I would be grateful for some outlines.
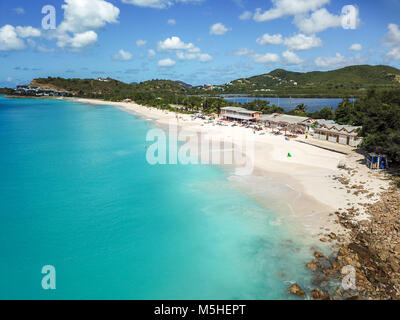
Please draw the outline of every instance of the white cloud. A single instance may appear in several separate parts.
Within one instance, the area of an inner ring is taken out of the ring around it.
[[[261,11],[261,9],[257,9],[253,19],[258,22],[268,21],[286,16],[305,14],[311,11],[314,11],[322,7],[330,2],[330,0],[295,0],[297,1],[289,0],[272,0],[273,6],[271,9],[264,12]]]
[[[28,26],[24,27],[18,26],[16,28],[16,31],[19,37],[23,38],[34,37],[40,37],[41,35],[41,31],[38,29]]]
[[[98,38],[96,32],[92,31],[88,31],[80,33],[75,33],[71,38],[69,35],[65,34],[64,35],[60,35],[58,39],[57,46],[58,46],[62,48],[68,48],[73,50],[77,50],[88,47],[93,45],[97,42]]]
[[[242,13],[239,17],[240,20],[247,20],[251,19],[252,15],[252,12],[250,11],[246,11]]]
[[[62,5],[64,12],[64,19],[58,28],[60,32],[66,32],[79,33],[104,27],[108,23],[117,23],[120,11],[117,7],[106,1],[102,0],[65,0],[66,4]]]
[[[147,41],[143,40],[137,40],[136,42],[136,46],[139,47],[145,46],[147,43]]]
[[[176,25],[176,20],[174,19],[169,19],[167,22],[168,25],[172,26]]]
[[[22,50],[26,48],[26,44],[23,38],[37,37],[41,36],[41,30],[37,29],[30,26],[26,26],[22,27],[20,26],[15,27],[11,25],[6,25],[0,28],[0,51]],[[26,39],[30,47],[35,47],[35,42],[30,39]]]
[[[179,60],[194,60],[196,59],[201,62],[208,62],[212,60],[213,59],[212,56],[206,53],[193,53],[187,52],[177,51],[176,55]]]
[[[0,51],[21,50],[25,49],[26,47],[25,43],[24,42],[21,38],[19,38],[15,28],[10,25],[6,25],[1,28],[0,29]]]
[[[282,53],[282,54],[284,61],[285,64],[288,65],[298,65],[304,62],[304,60],[302,59],[292,51],[287,50]]]
[[[342,17],[340,16],[333,15],[326,10],[328,9],[322,8],[312,13],[311,16],[306,18],[302,17],[295,17],[295,23],[300,30],[305,33],[312,34],[320,32],[332,27],[340,27],[342,24]]]
[[[275,45],[281,44],[283,43],[283,39],[281,34],[270,35],[268,34],[264,34],[264,35],[256,40],[257,44],[262,45],[272,44]]]
[[[13,9],[17,14],[22,15],[26,13],[24,8],[20,7],[15,8]]]
[[[152,59],[153,58],[154,58],[156,54],[155,50],[151,49],[149,49],[148,52],[148,58]]]
[[[30,47],[34,48],[36,46],[36,42],[35,41],[31,39],[27,39],[27,43]]]
[[[390,59],[396,60],[400,60],[400,47],[396,47],[392,49],[388,52],[387,52],[386,56]]]
[[[201,62],[207,62],[212,60],[212,56],[206,53],[202,53],[201,50],[192,43],[186,43],[182,41],[179,37],[174,36],[158,43],[158,51],[176,51],[177,58],[180,60],[193,60],[197,59]]]
[[[216,23],[210,27],[210,34],[213,35],[223,35],[229,31],[229,29],[221,23]]]
[[[122,49],[118,51],[119,52],[113,55],[113,59],[117,61],[128,61],[132,59],[133,57],[133,55],[129,52]]]
[[[131,4],[142,7],[147,7],[161,9],[171,6],[174,3],[170,0],[122,0],[123,3]]]
[[[288,47],[289,51],[297,51],[308,50],[315,47],[322,46],[322,41],[314,35],[309,36],[302,34],[298,34],[294,36],[287,38],[283,38],[281,34],[275,34],[273,35],[265,34],[256,40],[257,44],[262,45],[269,45],[267,44],[276,45],[283,44]]]
[[[119,9],[109,2],[102,0],[64,0],[65,4],[61,6],[64,10],[64,19],[59,26],[54,32],[49,33],[48,37],[53,38],[57,38],[57,45],[58,47],[76,50],[82,49],[94,45],[98,39],[97,33],[93,30],[104,27],[107,23],[117,23],[120,11]]]
[[[388,25],[388,28],[389,30],[384,40],[384,44],[388,46],[400,46],[400,30],[398,25],[392,23]]]
[[[274,53],[259,54],[257,53],[252,55],[252,59],[253,59],[255,63],[262,64],[272,64],[280,61],[280,56]]]
[[[197,58],[197,54],[195,53],[186,52],[178,51],[176,54],[179,60],[193,60]]]
[[[358,54],[354,56],[346,57],[340,54],[341,53],[335,53],[337,54],[333,57],[320,57],[316,58],[314,62],[317,67],[324,68],[328,69],[339,68],[352,65],[363,64],[368,60],[363,58]]]
[[[289,50],[298,51],[308,50],[312,48],[322,46],[323,44],[322,40],[317,37],[314,35],[309,36],[302,34],[298,34],[292,37],[284,39],[284,43],[288,48]]]
[[[387,46],[392,48],[386,53],[386,57],[390,60],[400,60],[400,30],[398,25],[392,23],[387,26],[389,30],[385,37],[383,43]]]
[[[50,53],[55,51],[56,50],[52,48],[48,48],[44,46],[40,45],[36,47],[36,50],[40,52],[46,53]]]
[[[183,50],[186,50],[193,53],[194,52],[200,52],[200,49],[195,46],[194,44],[190,43],[187,44],[182,41],[179,37],[173,36],[173,37],[165,39],[164,41],[160,41],[158,44],[158,49],[161,51]]]
[[[208,62],[212,60],[213,58],[212,56],[206,53],[202,53],[198,55],[198,60],[201,62]]]
[[[135,5],[141,7],[146,7],[158,9],[164,9],[169,7],[177,3],[199,3],[203,1],[204,0],[122,0],[123,4],[124,3]]]
[[[250,54],[254,53],[252,52],[254,51],[247,49],[249,48],[241,48],[237,49],[234,53],[234,55],[239,56],[244,56]]]
[[[158,66],[161,67],[167,68],[170,67],[174,66],[176,63],[175,61],[169,58],[167,58],[165,59],[159,60],[158,62]]]
[[[47,39],[57,39],[57,46],[63,48],[75,50],[81,49],[95,44],[98,40],[98,36],[94,29],[102,28],[108,23],[118,23],[119,9],[106,0],[64,0],[65,2],[62,6],[64,13],[64,19],[56,30],[50,31],[43,35],[41,30],[28,26],[19,26],[15,27],[8,25],[1,28],[0,50],[20,50],[26,48],[24,38],[28,38],[46,36]],[[32,47],[37,46],[32,39],[27,39],[28,44]],[[39,49],[46,47],[41,47],[37,50],[46,51]]]
[[[362,45],[357,43],[353,44],[349,47],[349,50],[354,51],[362,51],[363,49]]]

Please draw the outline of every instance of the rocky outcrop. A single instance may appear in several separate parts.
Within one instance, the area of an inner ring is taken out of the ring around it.
[[[297,296],[304,296],[306,295],[305,291],[301,289],[299,285],[295,283],[290,286],[288,290],[289,292],[290,293]]]
[[[353,217],[357,216],[357,210],[351,208],[341,213],[337,212],[340,223],[350,230],[350,239],[346,242],[334,245],[337,249],[332,256],[326,257],[318,251],[314,253],[315,259],[306,266],[314,272],[315,277],[314,284],[317,288],[310,293],[314,299],[395,299],[400,299],[400,192],[394,188],[381,195],[381,200],[373,204],[366,205],[365,210],[371,220],[356,221]],[[343,280],[351,276],[355,277],[355,287],[343,285]],[[331,232],[322,240],[336,240],[337,236]]]

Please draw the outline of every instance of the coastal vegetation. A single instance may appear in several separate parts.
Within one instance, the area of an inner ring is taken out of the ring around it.
[[[389,66],[379,65],[380,66],[360,65],[358,66],[351,66],[336,70],[323,72],[319,71],[303,73],[297,72],[292,72],[281,69],[275,70],[269,73],[247,78],[243,78],[232,81],[230,83],[218,86],[204,86],[199,89],[207,90],[211,94],[243,94],[251,96],[266,97],[280,96],[281,97],[322,97],[326,98],[333,97],[363,97],[369,89],[376,89],[376,90],[400,88],[400,70]]]
[[[13,93],[13,90],[9,88],[0,88],[0,94],[7,95],[9,95]]]
[[[345,124],[349,124],[362,127],[360,134],[364,139],[362,147],[370,152],[385,153],[395,162],[400,163],[400,90],[383,91],[382,92],[370,90],[367,96],[350,103],[347,99],[343,101],[335,111],[335,119],[338,123]]]
[[[378,90],[400,89],[400,70],[393,67],[380,65],[380,66],[361,65],[359,66],[352,66],[336,70],[323,72],[319,71],[306,73],[294,72],[278,69],[269,73],[246,78],[237,79],[225,84],[215,85],[192,86],[181,81],[161,80],[156,79],[138,83],[128,84],[111,78],[101,79],[68,79],[48,77],[36,79],[30,84],[35,85],[47,86],[51,89],[68,90],[76,95],[88,97],[100,97],[115,100],[129,98],[140,95],[162,97],[172,97],[177,95],[188,96],[217,97],[223,94],[228,95],[239,94],[256,97],[318,97],[327,98],[332,97],[339,98],[364,97],[370,89]]]
[[[265,114],[280,113],[309,117],[315,119],[333,120],[340,124],[363,126],[360,135],[364,137],[362,148],[369,152],[386,153],[393,162],[400,163],[400,70],[387,66],[353,66],[333,71],[301,73],[291,72],[279,69],[267,74],[245,79],[240,79],[223,86],[215,86],[205,94],[203,87],[193,87],[180,81],[162,80],[152,80],[139,83],[128,84],[111,78],[101,79],[68,79],[48,77],[33,80],[31,84],[42,88],[62,90],[70,92],[79,97],[103,99],[109,101],[121,101],[128,98],[139,104],[185,113],[198,111],[207,114],[220,112],[221,108],[228,106],[240,106],[251,110],[260,111]],[[343,100],[334,111],[330,105],[312,113],[308,112],[306,105],[298,105],[294,110],[286,111],[281,107],[259,99],[243,104],[229,102],[221,97],[221,93],[231,92],[249,94],[251,89],[253,93],[264,85],[280,92],[288,90],[292,93],[296,91],[304,95],[308,91],[319,95],[325,93],[343,95]],[[348,98],[356,96],[362,92],[358,100]],[[4,93],[10,93],[4,89]]]

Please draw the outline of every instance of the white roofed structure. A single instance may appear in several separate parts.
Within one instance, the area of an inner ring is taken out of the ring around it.
[[[232,107],[231,106],[227,107],[221,108],[221,113],[220,115],[223,119],[228,120],[249,121],[254,121],[260,119],[262,115],[262,113],[257,111],[248,110],[244,108],[238,107]]]
[[[363,139],[359,135],[359,131],[363,128],[358,126],[345,125],[341,125],[334,122],[328,121],[330,122],[320,122],[320,126],[314,129],[315,132],[314,137],[318,139],[337,143],[354,147],[358,147],[361,143]]]

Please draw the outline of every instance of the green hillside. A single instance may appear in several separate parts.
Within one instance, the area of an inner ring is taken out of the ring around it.
[[[127,93],[131,90],[131,85],[126,84],[122,82],[112,79],[107,78],[101,81],[93,79],[78,79],[76,78],[70,79],[47,77],[49,78],[40,78],[34,79],[31,83],[31,85],[35,85],[44,88],[48,89],[63,90],[71,92],[76,95],[80,96],[101,95]]]
[[[36,85],[45,88],[72,92],[75,95],[85,97],[96,97],[109,96],[125,98],[126,97],[130,97],[137,93],[142,93],[159,95],[180,94],[185,94],[189,88],[189,86],[180,81],[160,80],[153,80],[147,81],[137,84],[128,84],[111,78],[103,79],[70,79],[47,77],[49,78],[40,78],[34,79],[31,83],[31,85]]]
[[[377,66],[361,65],[348,67],[336,70],[323,72],[310,72],[304,73],[287,71],[280,68],[269,73],[248,78],[242,78],[223,85],[193,87],[180,81],[162,80],[152,80],[139,83],[128,84],[112,79],[82,79],[42,78],[33,80],[31,84],[46,88],[69,91],[79,96],[88,97],[99,97],[116,99],[146,97],[146,100],[179,95],[203,95],[240,94],[264,97],[274,96],[327,97],[363,97],[369,89],[379,90],[400,88],[400,70],[389,66]]]
[[[389,66],[379,66],[362,65],[358,66],[352,66],[336,70],[323,72],[319,71],[303,73],[297,72],[292,72],[281,69],[275,70],[269,73],[248,78],[237,79],[229,83],[215,88],[212,92],[246,94],[265,96],[276,94],[283,95],[306,95],[313,96],[317,95],[324,96],[362,96],[369,89],[385,89],[400,88],[400,70]]]
[[[387,66],[375,66],[364,65],[360,66],[352,66],[341,69],[331,71],[323,72],[295,73],[279,69],[270,73],[270,75],[278,77],[283,80],[293,80],[297,82],[299,86],[316,86],[320,88],[331,88],[342,87],[352,89],[368,88],[374,86],[392,86],[400,83],[400,70]]]

